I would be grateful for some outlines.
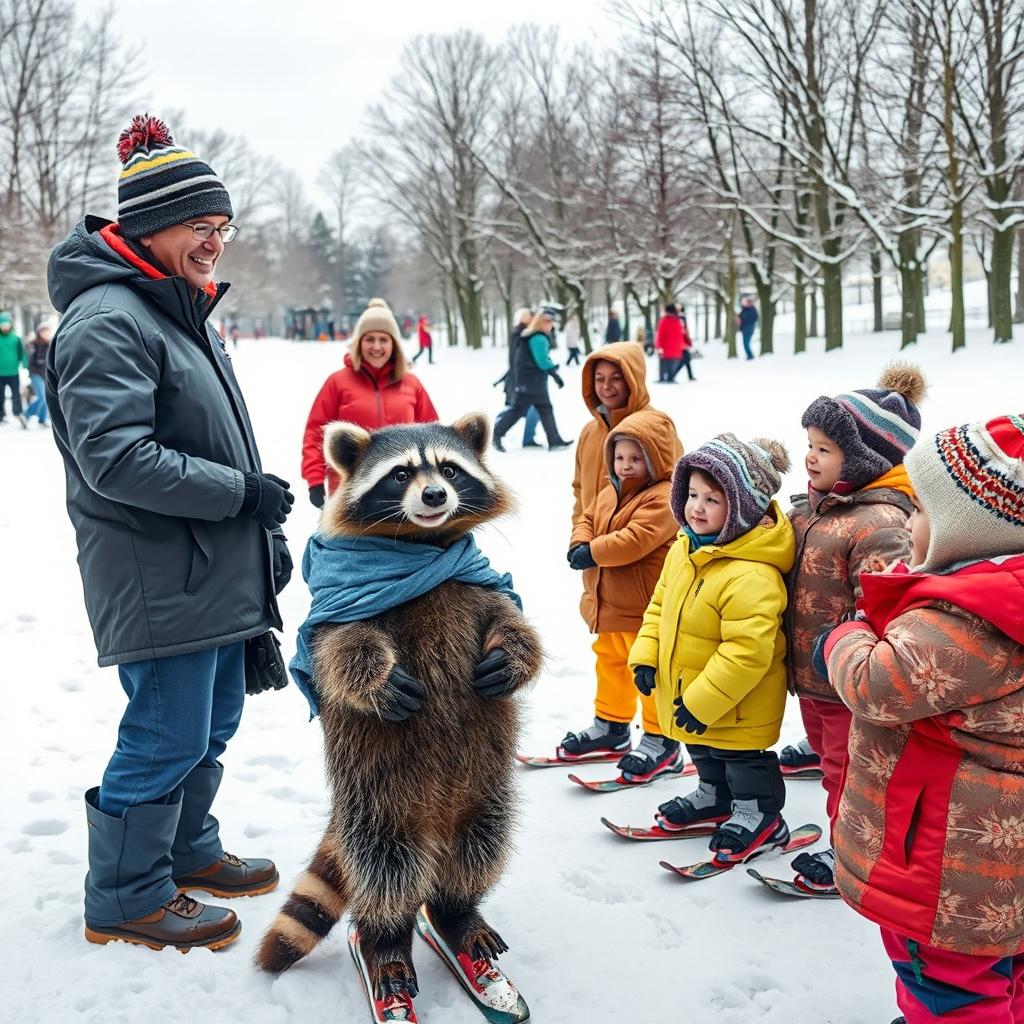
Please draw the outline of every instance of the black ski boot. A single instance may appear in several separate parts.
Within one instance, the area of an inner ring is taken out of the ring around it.
[[[712,851],[726,855],[731,860],[743,860],[759,849],[780,847],[788,843],[790,837],[788,827],[778,812],[764,812],[760,810],[757,799],[732,801],[732,813],[728,820],[722,823],[710,840],[709,846]]]
[[[684,797],[677,797],[658,806],[655,822],[667,831],[678,830],[697,824],[717,824],[725,821],[731,813],[730,803],[720,797],[717,788],[712,784],[701,781],[696,790]]]
[[[784,747],[779,756],[780,763],[784,768],[793,769],[816,767],[820,767],[821,761],[821,756],[810,747],[809,740],[805,737],[795,745],[788,745]]]
[[[595,716],[593,723],[578,734],[571,732],[567,733],[560,745],[559,750],[572,757],[602,752],[615,753],[628,751],[630,746],[629,723],[610,722]]]
[[[647,778],[663,771],[671,771],[679,759],[679,742],[660,735],[645,733],[639,745],[621,758],[616,766],[631,781],[637,778]]]
[[[833,894],[838,892],[835,884],[834,871],[835,857],[832,849],[813,853],[802,853],[793,860],[791,866],[797,873],[797,884],[818,892]]]

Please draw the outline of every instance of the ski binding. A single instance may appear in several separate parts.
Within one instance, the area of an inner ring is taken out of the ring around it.
[[[660,866],[682,878],[689,880],[699,880],[725,873],[739,865],[773,852],[789,853],[813,844],[821,838],[822,830],[818,825],[807,824],[791,831],[789,841],[783,846],[761,846],[744,857],[729,860],[729,854],[717,853],[713,859],[679,867],[662,860]]]
[[[419,934],[441,959],[490,1024],[522,1024],[530,1020],[530,1011],[525,1001],[515,987],[497,966],[488,959],[474,960],[464,952],[454,952],[435,929],[424,906],[417,912],[416,927]]]
[[[841,899],[840,894],[834,888],[827,890],[818,890],[802,884],[799,876],[792,881],[764,876],[753,868],[747,868],[747,874],[764,885],[770,890],[781,895],[792,897],[816,899]]]

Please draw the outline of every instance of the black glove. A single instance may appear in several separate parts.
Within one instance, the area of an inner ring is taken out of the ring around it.
[[[570,567],[576,570],[584,570],[598,566],[591,553],[590,544],[586,543],[578,546],[573,550],[569,559]]]
[[[271,474],[245,473],[245,495],[238,515],[253,519],[266,529],[271,531],[285,522],[294,502],[294,497],[289,489],[290,485],[285,481]]]
[[[565,387],[564,381],[555,368],[549,371],[550,375],[555,382],[559,389],[561,389]]]
[[[827,663],[824,656],[824,649],[829,636],[836,626],[829,626],[820,633],[813,643],[811,649],[811,661],[812,667],[824,682],[828,682],[828,670]]]
[[[574,554],[581,548],[586,545],[583,543],[578,543],[571,546],[566,555],[567,562],[571,565]]]
[[[707,730],[708,726],[703,723],[694,716],[687,708],[681,697],[677,697],[674,701],[676,708],[674,715],[676,725],[685,731],[698,735],[703,735]]]
[[[272,536],[273,548],[273,567],[274,589],[275,595],[280,594],[290,580],[293,569],[293,562],[284,535],[275,532]]]
[[[404,721],[412,714],[422,708],[422,699],[426,693],[426,688],[421,682],[408,674],[396,665],[391,671],[385,683],[378,701],[380,716],[387,721],[396,722]]]
[[[509,695],[515,688],[514,674],[509,662],[507,652],[498,646],[485,656],[473,669],[473,686],[477,693],[485,697],[503,697]]]
[[[276,690],[284,688],[288,683],[288,676],[280,650],[280,644],[275,634],[271,630],[246,640],[244,647],[244,668],[246,693],[251,695],[272,689]]]
[[[653,666],[639,665],[633,669],[634,677],[634,682],[637,689],[643,696],[650,696],[654,689],[655,685],[656,670]]]
[[[325,502],[325,487],[323,483],[309,488],[309,498],[313,506],[319,509],[323,507]]]

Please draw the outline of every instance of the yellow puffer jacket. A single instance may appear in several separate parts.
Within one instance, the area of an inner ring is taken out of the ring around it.
[[[796,542],[791,524],[774,500],[767,514],[773,525],[758,526],[725,546],[709,545],[691,553],[689,537],[682,531],[668,555],[629,658],[629,666],[648,665],[657,669],[655,696],[660,722],[665,735],[684,741],[725,749],[766,749],[778,741],[786,698],[785,641],[781,621],[788,599],[783,574],[793,566]],[[681,695],[692,714],[710,727],[700,736],[685,732],[674,724],[674,700]]]

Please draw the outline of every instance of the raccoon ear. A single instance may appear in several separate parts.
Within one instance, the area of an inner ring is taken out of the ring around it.
[[[370,443],[370,434],[364,429],[355,424],[347,422],[335,422],[327,425],[324,430],[323,439],[324,456],[328,464],[344,477],[350,476],[358,458]]]
[[[490,439],[490,424],[486,415],[478,412],[465,415],[454,422],[450,427],[470,445],[478,456],[483,456],[487,449]]]

